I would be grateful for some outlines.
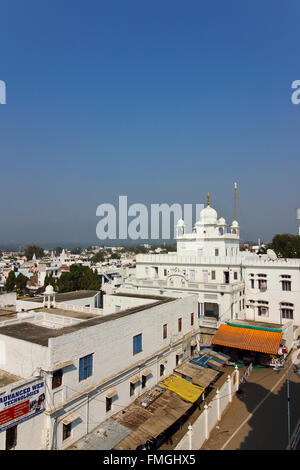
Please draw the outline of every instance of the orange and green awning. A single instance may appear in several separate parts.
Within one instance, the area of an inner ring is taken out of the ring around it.
[[[237,326],[233,326],[226,324],[222,324],[212,339],[212,344],[213,344],[235,348],[260,352],[268,354],[277,354],[280,346],[283,334],[281,331],[274,331],[250,328]]]

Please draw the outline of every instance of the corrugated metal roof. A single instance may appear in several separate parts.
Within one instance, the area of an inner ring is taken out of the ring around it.
[[[216,344],[235,348],[256,351],[269,354],[278,354],[278,350],[280,345],[283,334],[282,332],[278,332],[254,329],[243,327],[237,327],[224,324],[219,327],[212,340],[212,344]]]
[[[204,388],[208,387],[213,380],[215,380],[219,373],[218,372],[208,368],[201,368],[195,367],[190,364],[185,364],[181,366],[174,369],[175,373],[189,377],[192,379],[193,384],[200,386]]]

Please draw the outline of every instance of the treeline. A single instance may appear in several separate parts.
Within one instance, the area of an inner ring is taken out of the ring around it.
[[[51,275],[47,275],[45,278],[44,285],[45,289],[48,284],[52,285],[54,289],[60,293],[81,290],[100,290],[101,286],[101,281],[96,272],[95,272],[87,266],[83,266],[74,264],[70,266],[70,271],[62,273],[60,277],[56,279]]]
[[[269,243],[259,250],[258,254],[266,254],[268,249],[272,249],[276,254],[278,258],[300,258],[300,236],[291,234],[278,234],[273,237],[271,244]]]

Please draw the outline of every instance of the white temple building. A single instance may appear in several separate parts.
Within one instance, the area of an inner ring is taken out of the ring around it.
[[[281,324],[293,321],[294,325],[300,326],[300,259],[280,259],[239,250],[240,236],[240,228],[235,216],[229,227],[223,217],[219,217],[215,209],[211,207],[209,197],[207,205],[202,211],[192,233],[186,233],[185,222],[181,218],[176,225],[177,252],[171,252],[167,254],[136,255],[136,272],[134,276],[129,277],[120,289],[134,292],[181,296],[196,292],[198,296],[198,312],[200,324],[217,328],[220,323],[232,320],[245,320]]]

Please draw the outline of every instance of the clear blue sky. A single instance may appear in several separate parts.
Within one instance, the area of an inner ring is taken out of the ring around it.
[[[0,105],[1,209],[0,244],[13,243],[72,243],[81,244],[96,241],[96,206],[105,202],[116,204],[119,195],[127,195],[130,203],[203,203],[209,190],[213,207],[231,223],[233,216],[233,183],[237,180],[239,189],[238,218],[243,239],[270,239],[276,233],[297,233],[295,210],[300,204],[299,173],[300,106],[291,104],[291,82],[300,78],[299,46],[300,32],[300,4],[295,0],[242,2],[238,0],[219,1],[135,0],[104,1],[100,0],[12,0],[1,3],[1,43],[0,78],[7,84],[7,105]]]

